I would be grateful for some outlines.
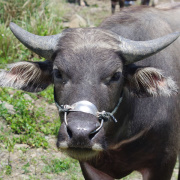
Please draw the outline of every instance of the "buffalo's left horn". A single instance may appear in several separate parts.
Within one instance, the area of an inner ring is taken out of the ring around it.
[[[119,36],[119,40],[120,42],[119,47],[120,47],[119,51],[124,59],[126,65],[129,64],[139,61],[152,55],[160,51],[168,46],[173,42],[180,36],[180,32],[175,32],[159,38],[153,40],[143,41],[133,41]]]
[[[54,35],[48,36],[41,36],[35,35],[26,31],[14,23],[11,22],[10,24],[10,28],[11,30],[18,40],[28,48],[37,54],[45,58],[50,60],[51,59],[54,52],[57,44],[61,35],[61,34]]]

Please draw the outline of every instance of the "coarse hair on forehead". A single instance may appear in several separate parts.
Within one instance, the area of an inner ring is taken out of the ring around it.
[[[62,33],[63,35],[60,40],[59,45],[58,43],[57,49],[62,50],[67,50],[67,49],[75,52],[80,49],[89,48],[87,49],[101,48],[106,49],[117,50],[118,48],[118,41],[114,35],[107,31],[103,30],[99,28],[77,28],[75,29],[70,29],[66,30]]]

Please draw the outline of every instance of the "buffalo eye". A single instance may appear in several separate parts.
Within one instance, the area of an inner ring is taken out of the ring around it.
[[[118,81],[120,79],[121,75],[121,73],[119,72],[115,72],[117,73],[113,73],[115,74],[111,77],[110,82]]]
[[[62,75],[58,69],[54,69],[53,71],[54,73],[54,77],[58,79],[62,79]]]

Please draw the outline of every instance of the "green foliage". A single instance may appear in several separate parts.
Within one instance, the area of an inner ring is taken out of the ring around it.
[[[56,17],[52,14],[51,10],[48,6],[51,2],[48,0],[42,0],[44,1],[38,0],[8,0],[4,1],[0,1],[0,62],[3,64],[15,62],[20,61],[25,61],[32,60],[36,61],[39,57],[37,55],[30,51],[25,47],[16,39],[12,33],[9,28],[9,24],[11,21],[17,23],[21,27],[32,33],[43,36],[48,35],[56,34],[62,32],[62,16],[56,16]]]
[[[13,105],[15,110],[15,114],[11,115],[9,113],[4,104],[0,104],[0,113],[1,111],[0,117],[4,118],[11,129],[13,134],[14,133],[19,135],[19,136],[13,139],[12,142],[21,143],[25,143],[31,146],[32,147],[42,147],[46,148],[48,147],[48,143],[45,137],[45,135],[57,135],[59,127],[60,127],[60,123],[59,119],[55,120],[55,122],[50,121],[50,118],[45,115],[45,111],[43,107],[37,108],[35,106],[31,101],[25,99],[23,95],[23,92],[19,91],[15,91],[13,95],[9,96],[11,90],[3,88],[1,89],[0,90],[0,95],[1,93],[0,100],[3,101],[8,102],[8,103]],[[0,135],[0,141],[3,142],[9,142],[9,140],[2,135]],[[44,96],[48,95],[44,92]]]
[[[47,165],[44,167],[43,172],[48,173],[55,173],[57,174],[61,172],[66,171],[69,169],[70,169],[70,159],[68,158],[66,159],[61,160],[57,159],[54,159],[49,162],[48,161],[44,159],[44,161]]]
[[[4,22],[10,21],[14,18],[17,18],[19,20],[23,20],[24,15],[25,16],[29,16],[33,13],[34,9],[38,9],[40,7],[41,3],[41,1],[39,0],[21,0],[7,0],[5,1],[0,1],[0,5],[1,9],[0,11],[1,23]]]
[[[30,163],[29,162],[23,166],[22,169],[24,170],[24,174],[26,174],[30,172],[28,169],[30,167]]]
[[[5,174],[7,175],[11,175],[12,171],[12,166],[10,165],[6,165],[5,168]]]
[[[57,174],[61,174],[61,175],[66,172],[67,175],[68,173],[68,179],[77,180],[81,180],[81,178],[77,176],[82,173],[79,167],[79,162],[77,160],[70,158],[65,158],[59,159],[52,155],[52,157],[50,158],[43,155],[42,157],[41,155],[41,159],[45,165],[43,169],[42,168],[42,173],[46,173],[53,174],[51,173]],[[50,177],[46,179],[51,179],[51,177]],[[66,177],[67,179],[67,176]]]
[[[5,145],[6,149],[10,152],[14,152],[14,146],[16,142],[14,139],[7,138],[7,141],[5,141]]]
[[[53,103],[54,101],[54,91],[52,86],[49,87],[44,91],[38,93],[39,96],[45,98],[48,103]]]

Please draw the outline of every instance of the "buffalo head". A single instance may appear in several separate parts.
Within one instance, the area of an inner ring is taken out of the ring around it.
[[[7,87],[12,87],[31,92],[36,92],[44,90],[49,84],[54,84],[54,93],[55,101],[60,112],[61,120],[62,123],[59,132],[57,144],[58,147],[72,157],[81,160],[88,159],[97,155],[102,151],[108,148],[113,143],[112,139],[116,134],[117,127],[123,122],[116,122],[117,110],[122,105],[120,103],[125,93],[140,96],[150,96],[163,95],[167,96],[175,92],[177,88],[174,82],[171,78],[164,76],[160,69],[149,67],[138,67],[132,64],[156,53],[165,48],[178,38],[180,33],[173,33],[157,39],[148,41],[134,41],[126,39],[108,31],[98,28],[88,28],[68,29],[57,35],[43,37],[32,34],[22,29],[14,23],[10,23],[10,27],[15,36],[27,47],[39,55],[47,59],[45,62],[20,62],[9,65],[9,70],[0,72],[0,86]]]

